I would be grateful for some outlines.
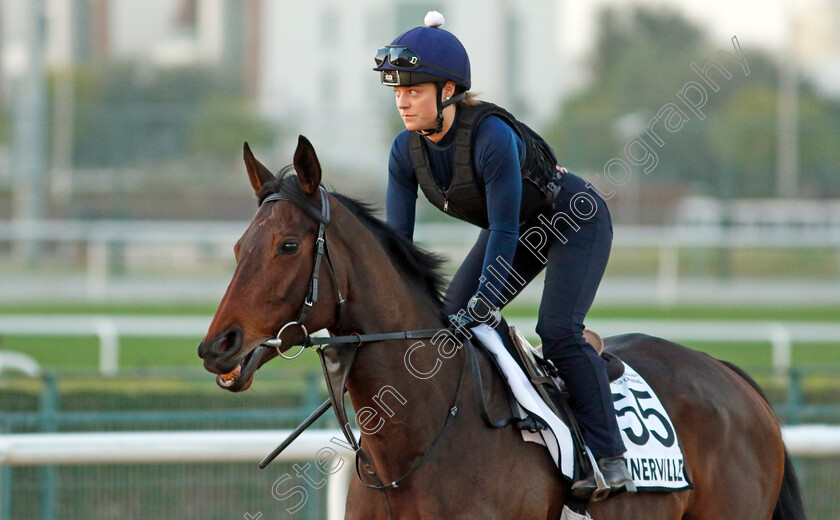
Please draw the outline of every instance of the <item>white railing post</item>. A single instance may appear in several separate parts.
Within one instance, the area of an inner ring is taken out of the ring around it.
[[[679,257],[677,247],[663,246],[659,248],[659,255],[657,285],[657,300],[660,305],[670,305],[676,302],[679,271]]]
[[[119,362],[119,333],[116,324],[111,319],[101,319],[97,325],[97,334],[99,341],[99,354],[100,360],[99,367],[101,375],[110,376],[117,375]]]
[[[784,387],[789,386],[790,380],[790,372],[792,364],[792,339],[791,334],[787,327],[781,324],[775,323],[770,326],[770,338],[772,346],[772,363],[777,382]]]
[[[345,509],[347,493],[354,463],[354,459],[342,457],[344,463],[338,471],[329,475],[327,487],[328,488],[327,505],[328,516],[327,520],[343,520],[345,517]]]
[[[94,301],[102,300],[106,295],[109,264],[109,246],[107,242],[103,240],[90,240],[87,246],[87,267],[86,278],[87,296],[89,300]]]

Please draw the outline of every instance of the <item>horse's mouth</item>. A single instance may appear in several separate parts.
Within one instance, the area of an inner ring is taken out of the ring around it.
[[[221,388],[233,392],[238,392],[246,390],[250,387],[256,372],[261,366],[278,355],[275,349],[262,345],[260,345],[245,356],[243,360],[230,371],[226,373],[217,375],[216,380],[217,385]]]

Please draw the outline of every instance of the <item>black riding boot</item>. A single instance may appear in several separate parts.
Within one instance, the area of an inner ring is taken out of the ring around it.
[[[596,501],[604,499],[609,494],[621,492],[634,492],[635,488],[622,455],[626,451],[617,424],[609,383],[606,372],[606,363],[595,351],[592,347],[584,343],[568,345],[561,348],[553,348],[549,353],[551,361],[566,384],[570,399],[569,403],[588,447],[594,455],[611,491],[597,494],[592,498]],[[572,488],[572,494],[577,498],[588,499],[597,489],[594,473],[590,472],[584,479],[575,483]]]
[[[605,483],[609,488],[609,492],[596,493],[598,488],[593,470],[584,479],[574,483],[572,487],[572,494],[575,498],[582,499],[591,499],[591,501],[599,501],[611,496],[623,493],[631,494],[636,492],[636,487],[626,466],[626,462],[623,456],[603,458],[597,461],[600,470],[604,478]]]

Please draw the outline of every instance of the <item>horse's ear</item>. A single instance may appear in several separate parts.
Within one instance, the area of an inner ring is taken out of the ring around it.
[[[257,197],[259,197],[261,187],[265,183],[274,179],[274,175],[261,163],[256,159],[247,142],[245,142],[244,145],[243,156],[250,182],[254,190]]]
[[[302,190],[308,195],[313,196],[317,194],[321,181],[321,168],[313,147],[309,140],[302,135],[299,135],[298,145],[294,154],[293,164]]]

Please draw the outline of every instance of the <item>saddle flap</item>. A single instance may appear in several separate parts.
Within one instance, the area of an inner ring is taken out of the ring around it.
[[[509,333],[520,359],[522,365],[529,379],[547,406],[560,418],[565,418],[555,401],[548,392],[549,387],[556,385],[556,381],[547,375],[543,367],[545,363],[540,352],[532,347],[525,337],[519,331],[515,326],[509,326]]]
[[[542,353],[540,347],[534,348],[524,336],[516,327],[511,325],[509,331],[510,336],[528,375],[532,380],[536,377],[542,377],[545,375],[539,367],[538,358],[542,361]]]

